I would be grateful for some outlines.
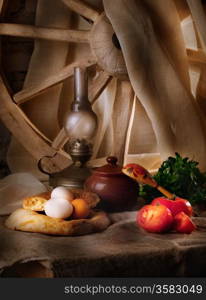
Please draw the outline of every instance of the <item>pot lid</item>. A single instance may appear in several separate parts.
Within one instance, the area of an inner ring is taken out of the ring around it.
[[[121,166],[117,164],[118,159],[117,158],[113,156],[109,156],[106,160],[108,164],[105,165],[94,169],[94,173],[101,175],[109,176],[116,175],[125,175],[122,172],[122,168]]]

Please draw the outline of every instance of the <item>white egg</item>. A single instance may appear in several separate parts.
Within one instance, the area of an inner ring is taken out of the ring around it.
[[[55,218],[60,218],[65,219],[71,216],[71,215],[73,211],[73,207],[71,203],[66,199],[62,198],[52,198],[45,203],[44,208],[46,215]]]
[[[57,187],[54,189],[53,190],[51,194],[51,199],[56,198],[63,198],[69,200],[67,201],[72,201],[74,198],[74,196],[72,192],[66,188],[59,186],[61,187]]]

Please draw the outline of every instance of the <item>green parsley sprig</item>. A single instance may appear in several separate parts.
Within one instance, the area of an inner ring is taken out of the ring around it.
[[[201,204],[206,203],[206,173],[201,173],[198,167],[198,162],[191,160],[187,157],[183,158],[177,152],[174,157],[170,157],[165,161],[162,164],[154,178],[159,184],[167,189],[171,192],[180,197],[188,199],[192,204]],[[163,195],[159,191],[147,185],[142,185],[140,189],[140,196],[144,197],[149,203],[153,198],[158,197]]]

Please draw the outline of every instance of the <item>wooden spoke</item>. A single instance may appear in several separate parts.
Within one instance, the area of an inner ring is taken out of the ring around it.
[[[187,49],[187,53],[188,59],[189,61],[202,64],[206,64],[206,53],[202,50],[200,50],[196,51],[191,49]]]
[[[113,77],[109,75],[109,74],[101,70],[99,76],[95,79],[89,87],[89,98],[92,104],[94,104],[97,99],[103,91],[107,86]]]
[[[2,12],[3,4],[4,4],[4,0],[0,0],[0,14]]]
[[[27,123],[39,136],[43,138],[43,140],[51,144],[52,143],[51,140],[42,133],[29,119],[23,111],[17,106],[16,105],[19,114],[22,115],[23,118]]]
[[[205,52],[206,50],[206,30],[205,32],[206,24],[206,19],[202,3],[201,4],[201,0],[187,0],[187,3],[189,7],[195,24],[199,35],[202,47],[204,50]]]
[[[186,2],[187,1],[178,0],[174,0],[174,2],[177,8],[177,13],[178,13],[181,20],[184,20],[190,13],[189,8]]]
[[[134,92],[129,81],[118,81],[117,86],[117,92],[113,110],[114,111],[112,120],[113,124],[113,128],[115,133],[114,138],[114,145],[113,154],[118,157],[118,159],[119,163],[123,164],[124,158],[124,152],[129,124],[130,116],[131,118],[132,107],[134,96]]]
[[[35,84],[30,86],[30,87],[24,89],[13,96],[14,101],[18,104],[21,104],[31,99],[40,94],[49,88],[63,81],[67,78],[73,75],[73,73],[74,67],[79,66],[83,66],[88,67],[96,63],[95,58],[91,57],[86,60],[78,61],[80,62],[75,62],[65,67],[58,73],[52,76],[51,76],[39,84]]]
[[[0,102],[0,117],[5,126],[6,126],[15,137],[25,148],[33,157],[39,160],[46,155],[53,157],[46,162],[46,168],[49,172],[53,173],[61,170],[69,165],[68,157],[67,158],[58,152],[54,149],[43,139],[31,128],[18,108],[13,102],[3,82],[2,78],[0,78],[1,101]]]
[[[75,42],[82,43],[89,42],[89,31],[77,30],[58,29],[52,28],[46,28],[29,25],[11,24],[1,23],[0,26],[0,35],[16,36],[21,37],[38,39],[42,39],[58,41],[67,42]]]
[[[83,16],[88,19],[92,20],[94,23],[97,18],[98,18],[99,14],[96,10],[90,7],[89,5],[82,2],[78,0],[62,0],[70,9]]]
[[[63,129],[65,128],[62,128],[59,133],[56,137],[52,143],[52,148],[59,150],[59,149],[63,148],[63,147],[67,142],[69,138],[68,137],[66,134],[65,130]]]

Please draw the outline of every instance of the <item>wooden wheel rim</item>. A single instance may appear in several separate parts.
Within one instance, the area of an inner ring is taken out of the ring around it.
[[[58,172],[68,166],[69,162],[68,160],[69,156],[62,148],[68,140],[63,128],[52,142],[30,121],[19,105],[29,100],[42,93],[47,89],[63,81],[73,75],[73,70],[75,66],[80,65],[87,67],[97,63],[98,65],[98,59],[93,55],[90,57],[82,61],[65,66],[57,75],[49,77],[39,85],[33,85],[13,95],[10,94],[4,81],[4,77],[0,75],[1,102],[0,100],[0,117],[2,121],[12,134],[38,162],[43,157],[48,158],[42,161],[42,167],[50,173]],[[0,23],[0,35],[17,36],[29,38],[35,38],[61,41],[88,43],[94,48],[95,43],[91,39],[92,34],[88,31],[60,29],[42,28],[29,25],[11,24]],[[62,0],[70,9],[93,22],[92,28],[94,27],[96,36],[96,29],[104,14],[100,15],[97,11],[78,0]],[[111,75],[116,76],[118,72],[105,72],[103,69],[89,88],[89,98],[93,104],[112,79]],[[6,0],[3,0],[0,4],[0,15],[3,16],[3,10]],[[119,53],[118,58],[119,61]],[[122,69],[121,74],[122,77]]]

